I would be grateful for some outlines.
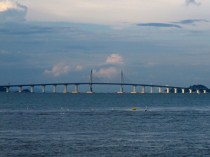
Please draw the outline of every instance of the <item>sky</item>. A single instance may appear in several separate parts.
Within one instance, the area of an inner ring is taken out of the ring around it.
[[[65,82],[89,82],[88,78],[91,68],[93,71],[93,82],[120,82],[120,71],[124,72],[125,82],[132,83],[159,84],[164,85],[185,86],[187,87],[193,84],[203,84],[210,87],[210,43],[210,0],[102,0],[38,0],[34,1],[28,0],[0,0],[0,85],[9,84]]]

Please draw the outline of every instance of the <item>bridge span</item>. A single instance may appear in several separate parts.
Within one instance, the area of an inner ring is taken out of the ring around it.
[[[156,88],[158,92],[156,93],[196,93],[198,94],[203,93],[207,93],[207,90],[205,89],[192,89],[188,87],[182,87],[163,85],[141,84],[137,83],[125,83],[124,80],[123,72],[121,72],[121,74],[120,83],[109,83],[97,82],[93,82],[93,75],[92,70],[91,70],[89,78],[89,82],[75,82],[67,83],[69,82],[63,83],[50,83],[30,84],[17,84],[9,85],[11,84],[0,86],[0,87],[5,89],[6,93],[11,92],[10,88],[17,88],[16,92],[17,90],[20,94],[22,92],[23,87],[25,87],[29,88],[31,93],[34,93],[34,87],[41,87],[41,92],[44,93],[45,93],[45,87],[48,86],[52,86],[53,88],[53,93],[56,93],[57,91],[57,87],[59,86],[63,86],[63,93],[80,93],[79,88],[79,86],[85,86],[83,85],[89,86],[89,90],[86,92],[84,93],[94,93],[93,86],[99,85],[102,86],[118,86],[120,87],[118,92],[116,93],[125,93],[124,87],[126,86],[130,86],[132,87],[132,91],[129,92],[134,94],[141,93],[146,93],[146,88],[149,88],[150,90],[149,94],[150,93],[154,93],[154,88]],[[68,91],[68,86],[73,86],[73,91],[69,92]],[[139,88],[141,87],[140,91],[138,91],[138,87]]]
[[[57,93],[58,92],[57,89],[58,86],[63,86],[63,93],[95,93],[94,89],[93,87],[97,85],[104,86],[119,86],[119,91],[116,92],[119,93],[125,93],[124,87],[126,86],[130,86],[132,87],[132,91],[128,92],[131,93],[135,94],[139,93],[173,93],[196,93],[198,94],[203,93],[207,93],[207,90],[205,89],[192,89],[188,87],[180,87],[176,86],[160,85],[145,84],[131,83],[103,83],[97,82],[99,83],[93,82],[75,82],[69,83],[65,82],[67,83],[50,83],[30,84],[13,84],[4,85],[0,86],[0,87],[5,88],[5,90],[8,94],[8,92],[12,92],[11,88],[13,89],[15,88],[19,93],[23,92],[23,87],[26,88],[28,88],[31,93],[32,93],[36,92],[34,90],[35,87],[39,87],[40,88],[42,93],[44,93],[47,91],[45,90],[46,86],[52,86],[53,88],[53,93]],[[89,86],[89,88],[87,92],[82,92],[79,90],[79,86]],[[69,92],[68,90],[68,86],[73,86],[73,90]],[[149,88],[149,92],[148,91]]]

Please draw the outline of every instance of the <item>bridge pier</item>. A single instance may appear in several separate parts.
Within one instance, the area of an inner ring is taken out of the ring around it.
[[[150,93],[153,93],[153,86],[150,86]]]
[[[137,92],[137,86],[135,84],[133,87],[133,91],[130,93],[136,94]]]
[[[182,94],[186,93],[185,92],[185,89],[182,89]]]
[[[18,92],[21,93],[22,91],[22,86],[18,86]]]
[[[45,93],[45,85],[41,85],[42,94],[43,93]]]
[[[200,94],[200,90],[196,90],[196,93],[199,94]]]
[[[123,86],[121,83],[120,87],[120,91],[116,93],[122,94],[123,92],[124,94]]]
[[[203,90],[203,93],[206,94],[208,92],[205,90]]]
[[[145,86],[142,86],[142,92],[140,93],[144,94],[145,92]]]
[[[6,93],[9,93],[10,91],[10,87],[6,87]]]
[[[162,93],[162,88],[160,87],[158,87],[158,92],[161,93]]]
[[[191,94],[192,93],[192,89],[189,89],[189,93]]]
[[[30,88],[30,92],[33,93],[34,93],[34,85],[31,85]]]
[[[53,85],[53,93],[56,93],[57,89],[57,85]]]
[[[166,93],[169,94],[170,93],[170,89],[168,88],[166,88]]]
[[[67,84],[64,84],[64,88],[63,93],[66,94],[67,92]]]
[[[177,88],[174,88],[174,92],[176,95],[177,91]]]
[[[89,91],[87,91],[88,94],[92,94],[93,92],[92,83],[90,83],[89,86]]]
[[[79,84],[75,84],[74,86],[74,90],[71,92],[76,94],[79,93],[78,86],[78,85]]]

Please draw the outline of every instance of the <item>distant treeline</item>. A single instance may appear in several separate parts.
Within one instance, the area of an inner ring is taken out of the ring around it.
[[[1,86],[0,86],[0,92],[3,92],[7,90],[3,87]]]
[[[210,92],[210,88],[209,90],[206,86],[202,85],[194,85],[190,86],[187,88],[192,89],[192,92],[196,92],[198,90],[207,90],[205,91],[209,93]],[[182,88],[177,88],[177,93],[182,93]],[[170,90],[170,93],[173,93],[174,91],[174,90],[172,87]],[[185,93],[189,93],[189,90],[186,90]]]
[[[0,87],[0,92],[6,92],[6,88],[1,86]],[[30,92],[30,90],[29,89],[26,89],[22,90],[22,92]],[[17,92],[19,91],[15,91],[13,92]]]

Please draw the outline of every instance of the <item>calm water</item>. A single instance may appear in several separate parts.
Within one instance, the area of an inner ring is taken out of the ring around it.
[[[79,94],[75,95],[69,94],[60,94],[0,93],[0,157],[83,157],[122,157],[157,156],[210,156],[210,94],[183,94],[145,94],[141,95],[123,94]],[[131,111],[134,106],[138,109],[135,111]],[[144,111],[147,107],[147,112]]]

